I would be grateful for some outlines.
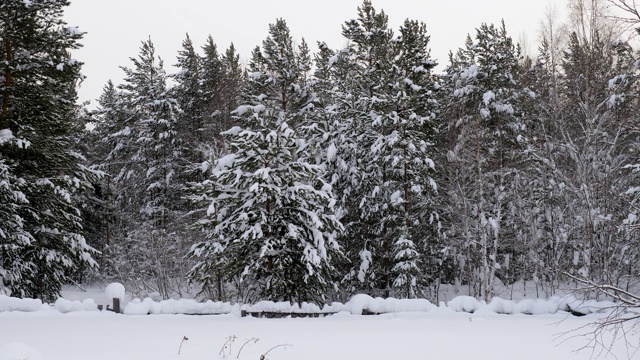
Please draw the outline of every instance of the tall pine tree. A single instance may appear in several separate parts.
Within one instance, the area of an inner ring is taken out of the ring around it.
[[[93,249],[88,246],[83,235],[80,213],[74,198],[76,192],[89,186],[98,174],[84,167],[84,157],[74,146],[75,133],[79,129],[75,102],[77,82],[81,79],[80,70],[81,63],[70,57],[69,51],[80,47],[79,41],[83,34],[75,27],[68,26],[62,18],[64,8],[69,5],[69,1],[26,1],[11,0],[0,3],[0,38],[2,45],[0,52],[0,92],[1,96],[0,129],[1,135],[0,155],[3,177],[9,181],[8,187],[3,186],[3,207],[12,209],[8,220],[0,225],[0,256],[1,260],[0,287],[17,297],[37,297],[52,301],[57,295],[63,283],[80,267],[96,265],[92,255]]]
[[[305,82],[310,66],[304,45],[295,49],[285,20],[279,20],[269,27],[269,36],[263,43],[263,48],[254,50],[250,67],[249,80],[243,92],[243,104],[233,112],[241,125],[224,132],[229,142],[229,154],[218,159],[211,170],[210,187],[212,196],[207,217],[201,223],[206,233],[207,240],[194,246],[192,254],[201,260],[191,273],[195,281],[208,281],[214,266],[223,265],[227,280],[237,278],[254,285],[261,299],[322,302],[328,289],[332,287],[333,259],[339,251],[335,238],[341,227],[332,211],[333,201],[330,186],[324,182],[321,167],[310,163],[305,139],[301,137],[296,127],[304,118],[309,99]]]

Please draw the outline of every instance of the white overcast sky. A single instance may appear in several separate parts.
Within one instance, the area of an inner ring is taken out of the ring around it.
[[[261,44],[267,35],[268,25],[278,18],[285,18],[295,41],[304,37],[314,52],[318,41],[324,41],[334,49],[346,44],[341,35],[341,26],[345,21],[357,17],[357,9],[362,0],[92,0],[72,0],[71,6],[66,9],[65,18],[70,25],[78,26],[87,33],[82,41],[84,47],[73,55],[84,63],[83,72],[87,77],[79,91],[80,100],[91,100],[93,106],[109,78],[119,85],[123,73],[119,66],[131,66],[130,57],[137,57],[141,42],[150,36],[155,45],[157,54],[163,58],[167,72],[174,72],[175,57],[187,32],[199,50],[207,36],[212,35],[220,51],[224,51],[232,41],[245,62],[254,46]],[[447,63],[447,54],[463,45],[467,34],[473,34],[482,22],[498,24],[504,18],[509,33],[516,42],[525,34],[530,45],[530,51],[535,53],[540,21],[550,5],[564,13],[567,0],[374,0],[373,5],[378,10],[382,9],[389,17],[389,24],[395,31],[406,18],[421,20],[426,23],[431,39],[431,55],[442,64]]]

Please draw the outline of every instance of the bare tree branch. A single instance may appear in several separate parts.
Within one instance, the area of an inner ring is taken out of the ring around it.
[[[616,302],[610,306],[599,310],[604,311],[606,315],[574,330],[559,334],[559,338],[563,342],[570,339],[579,338],[587,339],[586,344],[577,351],[590,350],[592,358],[605,357],[611,356],[617,358],[612,350],[615,343],[622,342],[626,348],[627,355],[631,360],[640,350],[640,341],[637,336],[640,332],[640,297],[625,290],[611,285],[596,283],[590,280],[564,272],[565,275],[583,285],[579,290],[598,291]]]
[[[611,285],[603,284],[598,284],[590,280],[578,277],[571,274],[565,272],[565,275],[578,282],[582,284],[586,285],[586,289],[598,291],[611,298],[619,301],[627,305],[636,307],[640,307],[640,296],[635,295],[627,291]]]
[[[632,17],[616,17],[616,19],[626,21],[624,22],[636,23],[640,22],[640,14],[637,7],[636,0],[607,0],[608,3],[628,14]]]

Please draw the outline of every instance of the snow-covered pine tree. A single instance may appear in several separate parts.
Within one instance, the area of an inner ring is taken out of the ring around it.
[[[358,8],[358,18],[347,22],[343,27],[343,35],[349,40],[350,46],[335,53],[320,43],[315,84],[321,109],[316,111],[319,144],[314,146],[321,150],[319,160],[324,163],[338,195],[341,218],[347,229],[343,241],[350,264],[345,264],[345,281],[349,292],[363,291],[375,295],[413,297],[427,275],[420,270],[427,238],[431,198],[428,194],[434,190],[435,182],[430,178],[435,129],[434,124],[436,112],[435,85],[430,73],[435,64],[429,57],[428,38],[424,24],[414,21],[406,21],[395,41],[384,12],[377,12],[368,0]]]
[[[269,37],[253,52],[248,83],[243,92],[243,104],[233,112],[241,125],[223,133],[229,142],[229,154],[217,159],[211,173],[212,198],[207,217],[203,222],[207,240],[194,246],[191,254],[201,259],[191,272],[192,280],[206,281],[212,269],[212,264],[225,264],[225,277],[229,280],[236,277],[249,284],[255,284],[259,297],[272,300],[305,301],[321,302],[332,285],[333,259],[339,251],[335,238],[341,227],[332,210],[334,202],[329,185],[315,186],[323,181],[322,168],[308,161],[306,140],[300,137],[294,124],[299,123],[307,110],[309,96],[305,84],[309,64],[302,64],[305,60],[304,49],[295,49],[285,21],[280,19],[269,27]]]
[[[221,112],[220,127],[221,131],[229,130],[236,123],[231,113],[239,106],[240,98],[240,91],[245,81],[246,74],[240,62],[240,57],[232,42],[221,58],[223,74],[222,78],[220,99],[221,103]]]
[[[512,205],[514,178],[519,172],[521,149],[525,141],[520,104],[523,92],[519,83],[519,53],[507,34],[504,24],[499,28],[484,23],[477,31],[475,42],[468,36],[465,48],[458,51],[447,70],[448,76],[447,89],[450,93],[448,108],[449,127],[448,176],[447,192],[450,199],[447,214],[452,225],[448,235],[457,245],[458,261],[464,265],[460,275],[469,286],[470,296],[481,296],[487,301],[492,297],[496,271],[501,267],[501,250],[505,245],[504,239],[513,219]]]
[[[22,287],[22,283],[28,281],[36,270],[32,263],[25,263],[22,259],[22,253],[26,251],[29,245],[35,242],[34,238],[24,227],[24,222],[18,214],[21,207],[25,206],[29,203],[21,191],[20,186],[23,181],[19,181],[4,157],[0,156],[0,283],[0,295],[11,295],[13,291]],[[8,129],[0,129],[0,147],[15,139]]]
[[[339,136],[349,140],[345,142],[335,141],[335,158],[345,162],[332,177],[340,179],[336,190],[344,201],[344,215],[341,219],[346,229],[344,244],[347,257],[350,262],[346,267],[345,283],[349,292],[364,292],[374,295],[390,296],[393,279],[393,240],[386,236],[387,226],[383,220],[388,214],[390,194],[383,185],[387,180],[380,155],[373,151],[375,142],[390,129],[383,118],[390,110],[391,99],[387,85],[390,78],[392,55],[390,48],[394,33],[388,28],[388,18],[383,11],[377,12],[370,1],[364,1],[358,9],[358,17],[343,24],[343,35],[349,42],[349,46],[338,53],[336,58],[331,59],[336,65],[335,94],[334,100],[340,125]]]
[[[183,142],[188,145],[184,152],[187,156],[191,165],[200,164],[206,159],[215,158],[225,152],[224,138],[219,134],[235,125],[230,113],[237,108],[240,94],[239,92],[244,80],[244,72],[238,55],[232,43],[222,56],[218,53],[217,46],[212,37],[209,35],[203,48],[203,56],[197,55],[189,38],[185,40],[183,44],[184,49],[179,53],[177,68],[181,69],[175,77],[177,84],[174,88],[176,98],[182,110],[180,124],[186,131]],[[194,178],[193,171],[201,166],[192,167],[186,170],[192,174],[187,181],[201,180],[199,175]],[[180,130],[181,134],[185,132]]]
[[[202,162],[203,156],[202,151],[203,144],[209,135],[204,132],[205,123],[210,119],[206,112],[211,109],[206,109],[207,99],[204,94],[203,87],[204,81],[202,80],[203,74],[201,57],[197,54],[188,33],[182,43],[182,48],[178,53],[176,67],[179,71],[172,76],[176,84],[172,89],[172,93],[180,109],[178,114],[179,120],[176,130],[181,141],[185,146],[181,149],[182,157],[178,176],[187,181],[201,180],[200,171],[194,171],[193,164]]]
[[[432,256],[436,255],[438,216],[434,211],[435,205],[434,195],[437,188],[431,176],[435,167],[433,160],[436,151],[435,146],[437,101],[436,96],[437,88],[431,73],[437,63],[430,58],[428,45],[429,41],[424,23],[406,20],[394,45],[394,56],[389,84],[390,92],[390,110],[382,120],[389,129],[380,134],[373,148],[380,154],[388,180],[384,185],[388,190],[390,207],[387,228],[387,235],[393,242],[394,260],[393,271],[395,277],[393,281],[394,293],[398,296],[411,298],[420,293],[426,283],[428,277],[433,277],[435,272],[433,265],[427,270],[423,261],[430,261]]]
[[[96,196],[102,203],[101,215],[102,219],[102,247],[97,249],[102,252],[98,258],[101,269],[100,273],[102,277],[123,279],[119,271],[126,252],[124,244],[129,229],[135,226],[136,218],[130,215],[137,212],[137,206],[126,185],[138,174],[137,162],[133,160],[133,156],[137,151],[137,145],[135,137],[135,118],[128,107],[122,92],[109,80],[103,88],[103,92],[97,101],[99,106],[93,113],[93,119],[94,127],[88,138],[93,147],[91,152],[90,163],[105,174],[101,182],[96,185],[99,189],[100,196]]]
[[[0,129],[5,140],[0,147],[0,162],[9,185],[3,191],[3,201],[6,211],[11,211],[10,221],[0,227],[8,226],[4,238],[0,236],[0,243],[13,239],[11,246],[0,246],[0,258],[4,259],[20,259],[19,269],[9,264],[11,274],[0,287],[8,288],[12,295],[22,297],[37,297],[46,300],[56,299],[62,285],[74,271],[83,266],[96,266],[92,257],[93,249],[88,246],[83,236],[80,214],[74,199],[74,193],[89,186],[98,174],[87,169],[84,165],[85,158],[74,148],[74,133],[77,129],[75,87],[81,76],[79,71],[81,63],[70,57],[69,51],[80,47],[79,41],[83,34],[77,27],[67,25],[62,18],[64,8],[69,5],[69,1],[29,1],[9,0],[0,3],[0,36],[3,45],[0,51],[0,92],[1,96]]]
[[[238,107],[239,93],[245,73],[232,43],[222,56],[218,54],[217,47],[210,35],[203,47],[204,56],[198,56],[197,66],[192,58],[196,56],[190,41],[184,43],[185,49],[180,53],[178,66],[181,70],[176,76],[177,84],[174,88],[178,102],[181,106],[181,128],[187,130],[186,136],[182,141],[186,146],[183,152],[187,165],[179,175],[185,184],[185,196],[197,210],[188,212],[183,218],[193,224],[203,214],[210,201],[211,195],[211,182],[206,177],[206,169],[219,157],[227,153],[227,146],[221,132],[229,129],[235,122],[231,113]],[[226,299],[222,275],[222,265],[211,259],[212,270],[200,279],[203,294],[212,299]],[[197,236],[191,233],[192,227],[186,227],[190,237]],[[188,127],[192,128],[190,137]]]
[[[223,147],[220,133],[230,128],[222,123],[224,119],[229,117],[224,115],[227,110],[223,109],[222,98],[225,91],[223,87],[224,69],[216,44],[210,35],[202,49],[204,54],[201,58],[201,64],[200,83],[204,107],[203,111],[204,121],[202,131],[206,140],[210,143],[213,139],[215,143],[212,149],[218,156],[219,152]]]
[[[138,224],[130,229],[127,235],[126,253],[128,279],[152,279],[155,283],[154,289],[164,298],[168,298],[172,291],[179,290],[174,281],[178,281],[187,272],[182,259],[187,250],[179,233],[180,226],[177,220],[177,204],[180,198],[182,186],[175,181],[176,173],[181,157],[177,134],[177,119],[178,106],[167,87],[167,76],[163,68],[162,60],[156,58],[154,46],[150,39],[142,43],[139,58],[131,58],[134,68],[121,67],[125,73],[125,82],[121,87],[125,104],[132,117],[134,127],[130,130],[122,129],[136,143],[135,152],[130,156],[131,166],[126,175],[118,185],[125,189],[126,196],[132,201],[134,212],[128,215]]]

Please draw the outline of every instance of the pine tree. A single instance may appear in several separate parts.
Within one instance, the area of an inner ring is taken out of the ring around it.
[[[29,245],[35,243],[33,236],[24,229],[24,221],[17,215],[22,206],[26,206],[28,202],[20,188],[21,183],[12,172],[11,167],[5,163],[5,159],[0,156],[0,256],[0,295],[12,295],[12,289],[20,289],[36,270],[33,264],[23,262],[21,254],[26,251]],[[6,129],[1,129],[0,134],[0,146],[4,146],[6,142],[14,140],[13,135]]]
[[[519,83],[519,53],[507,34],[504,24],[499,28],[484,23],[477,31],[475,42],[468,36],[465,48],[460,50],[448,68],[449,114],[449,139],[451,143],[448,155],[448,192],[450,208],[446,211],[452,222],[449,238],[457,241],[459,259],[466,267],[461,275],[469,285],[470,295],[482,296],[487,302],[493,295],[496,272],[501,268],[500,257],[504,256],[505,239],[510,237],[509,230],[513,228],[513,209],[516,181],[521,165],[521,156],[526,140],[520,105],[524,92]]]
[[[208,118],[205,107],[207,102],[203,89],[203,81],[202,60],[196,52],[188,33],[182,44],[182,49],[178,52],[176,68],[178,68],[178,72],[172,76],[176,83],[172,90],[172,94],[175,98],[181,111],[177,114],[179,127],[177,131],[182,142],[188,145],[181,149],[184,161],[180,164],[183,168],[180,173],[188,174],[186,180],[194,176],[192,167],[195,162],[202,161],[202,144],[206,136],[204,128]]]
[[[348,139],[346,143],[336,142],[336,153],[346,165],[343,169],[347,171],[336,176],[343,178],[337,190],[347,202],[343,204],[345,216],[341,219],[346,226],[345,247],[350,264],[345,280],[350,291],[362,291],[373,294],[389,296],[392,286],[393,242],[386,234],[388,224],[382,220],[388,215],[390,193],[384,185],[388,180],[379,154],[374,147],[380,136],[385,136],[390,129],[383,118],[389,111],[391,100],[387,87],[391,66],[392,54],[389,49],[394,34],[388,27],[388,18],[384,12],[377,12],[370,1],[365,1],[358,9],[358,18],[347,22],[343,26],[343,36],[349,40],[350,46],[340,52],[339,72],[342,77],[337,80],[339,90],[335,101],[340,107],[339,120],[345,122],[339,131],[340,135]]]
[[[99,259],[102,277],[111,279],[116,278],[124,282],[124,278],[119,269],[127,267],[120,262],[125,258],[123,246],[129,229],[135,226],[135,218],[130,215],[136,212],[136,203],[126,185],[132,181],[137,173],[136,168],[136,163],[132,158],[137,150],[137,144],[134,136],[135,118],[128,107],[123,93],[109,80],[103,88],[103,92],[97,101],[99,106],[93,113],[94,129],[88,137],[93,146],[91,162],[98,169],[106,174],[98,186],[100,194],[96,197],[102,201],[101,216],[103,245]]]
[[[385,186],[389,189],[390,197],[387,201],[391,204],[388,235],[394,240],[394,287],[400,296],[415,297],[426,282],[425,266],[421,261],[434,255],[436,246],[428,247],[435,243],[437,232],[428,230],[430,223],[435,230],[438,226],[436,219],[434,195],[437,188],[431,176],[435,167],[434,161],[435,153],[436,117],[437,101],[435,97],[436,86],[430,72],[437,64],[430,58],[425,24],[415,21],[406,20],[395,43],[397,47],[391,73],[392,77],[390,82],[391,110],[384,118],[390,128],[388,135],[380,136],[377,143],[383,156],[385,170],[389,173],[389,181]],[[429,271],[435,271],[432,266]]]
[[[243,104],[233,112],[241,125],[223,133],[229,140],[229,154],[217,159],[211,173],[210,187],[214,195],[208,210],[208,218],[202,221],[208,240],[193,247],[192,254],[202,260],[191,272],[193,280],[206,281],[213,264],[225,264],[225,276],[230,280],[237,277],[248,283],[254,283],[260,297],[272,300],[305,301],[323,301],[327,290],[331,288],[333,260],[339,250],[334,237],[341,227],[332,212],[333,200],[330,186],[323,181],[322,167],[309,163],[305,139],[301,138],[296,128],[307,110],[308,96],[304,83],[309,66],[303,45],[297,49],[293,46],[288,27],[282,19],[269,27],[269,36],[263,43],[263,49],[257,48],[253,52],[248,83],[243,91]]]
[[[178,106],[167,86],[167,77],[161,60],[156,57],[153,43],[149,40],[142,43],[139,58],[131,58],[134,68],[123,67],[126,76],[120,92],[116,94],[108,87],[102,101],[108,106],[102,111],[107,115],[112,115],[115,121],[110,128],[113,132],[106,136],[107,141],[113,146],[105,161],[105,167],[115,165],[111,185],[115,194],[114,203],[123,207],[122,217],[126,223],[125,232],[119,243],[111,248],[116,262],[123,266],[118,270],[122,281],[154,280],[154,288],[163,298],[167,298],[174,289],[174,280],[179,282],[187,269],[181,259],[186,253],[184,241],[179,232],[180,224],[177,220],[182,186],[176,182],[182,147],[177,136]]]
[[[83,34],[75,27],[68,26],[62,19],[63,9],[69,5],[69,1],[23,1],[11,0],[0,3],[0,36],[3,45],[0,54],[1,61],[0,89],[2,104],[0,116],[0,130],[9,140],[0,144],[0,162],[9,185],[3,189],[3,199],[14,199],[4,205],[11,209],[11,220],[6,223],[5,237],[0,237],[3,263],[8,259],[10,275],[1,282],[12,295],[22,297],[38,297],[48,301],[54,299],[69,276],[79,268],[96,266],[92,256],[93,250],[84,240],[80,214],[73,195],[81,189],[88,188],[98,174],[87,169],[84,165],[85,160],[74,144],[78,123],[75,101],[76,97],[75,86],[81,77],[79,72],[81,63],[70,57],[69,51],[80,47],[79,41]],[[16,272],[15,258],[22,263]]]
[[[201,59],[202,66],[201,73],[201,81],[202,95],[204,102],[203,117],[204,115],[204,132],[206,140],[214,139],[216,143],[214,147],[215,151],[219,151],[223,147],[220,133],[229,129],[221,122],[225,115],[226,109],[223,109],[222,98],[224,92],[223,83],[224,71],[222,62],[216,45],[212,37],[209,36],[203,48],[204,54]]]
[[[400,36],[394,40],[385,12],[377,12],[368,0],[358,8],[358,18],[347,22],[343,27],[343,35],[349,40],[350,46],[335,53],[320,43],[320,53],[316,58],[317,67],[314,85],[318,92],[319,109],[315,111],[317,161],[324,164],[338,195],[341,220],[346,227],[343,243],[350,263],[345,264],[345,282],[350,292],[364,291],[374,295],[415,297],[428,276],[422,266],[428,241],[431,214],[435,184],[432,179],[436,107],[435,92],[436,86],[430,73],[436,63],[430,59],[425,24],[407,20],[400,30]]]
[[[245,78],[246,74],[240,62],[240,57],[232,43],[227,49],[221,59],[223,72],[222,83],[220,87],[222,89],[221,94],[221,131],[225,131],[236,125],[232,113],[239,105],[240,99],[240,92],[243,85],[246,80]]]

